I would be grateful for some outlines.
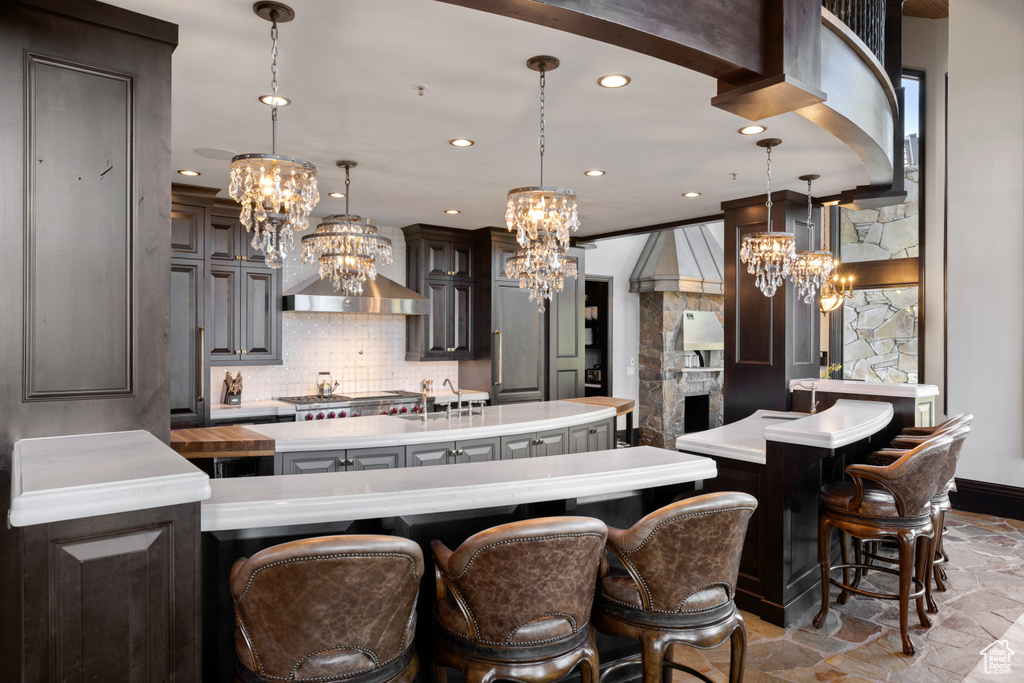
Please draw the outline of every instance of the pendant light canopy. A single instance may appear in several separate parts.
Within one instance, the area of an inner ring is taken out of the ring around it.
[[[277,131],[278,87],[277,49],[278,25],[292,20],[296,13],[286,5],[275,2],[257,2],[252,9],[261,18],[271,22],[272,55],[272,153],[241,154],[233,157],[229,196],[242,205],[240,220],[248,232],[253,232],[252,247],[264,252],[267,265],[272,268],[280,268],[286,254],[294,245],[294,233],[307,229],[309,213],[319,201],[315,166],[306,160],[276,154]]]
[[[539,312],[545,311],[545,301],[563,289],[564,278],[578,276],[578,266],[575,258],[566,255],[570,234],[578,229],[579,225],[575,193],[570,189],[544,186],[545,120],[545,97],[546,73],[558,67],[560,62],[552,56],[536,56],[527,61],[527,67],[540,73],[540,186],[517,188],[509,191],[506,215],[507,230],[515,232],[519,247],[515,256],[506,262],[506,276],[519,279],[521,289],[528,291],[531,301],[537,300]]]
[[[822,250],[798,252],[792,266],[792,279],[797,288],[797,295],[803,298],[804,303],[812,303],[817,290],[823,288],[834,268],[833,256],[831,252]],[[810,235],[814,236],[813,205],[811,190],[813,181],[821,177],[816,174],[801,175],[799,179],[807,182],[807,228]]]
[[[765,296],[773,296],[789,274],[795,255],[795,238],[793,233],[773,232],[772,228],[771,165],[771,149],[783,142],[776,137],[757,141],[757,145],[766,149],[767,155],[767,232],[751,234],[743,238],[740,250],[740,258],[742,263],[747,265],[748,272],[756,277],[755,284]]]
[[[308,263],[318,263],[320,279],[330,278],[335,291],[341,291],[349,295],[361,294],[363,282],[376,279],[377,265],[391,265],[393,258],[392,243],[390,239],[380,235],[372,220],[349,214],[350,182],[350,170],[358,164],[354,161],[336,161],[336,165],[345,169],[345,214],[327,216],[317,228],[316,232],[302,238],[302,260]]]

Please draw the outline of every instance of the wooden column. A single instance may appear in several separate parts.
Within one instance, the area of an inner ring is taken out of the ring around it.
[[[790,403],[788,384],[791,379],[819,377],[819,315],[816,303],[808,304],[797,298],[795,288],[788,278],[773,297],[766,297],[755,287],[755,278],[740,261],[739,248],[744,235],[767,231],[766,196],[760,196],[723,203],[725,223],[725,337],[724,422],[729,423],[748,416],[759,409],[788,410]],[[773,192],[772,218],[774,231],[795,232],[797,251],[818,248],[816,230],[811,234],[806,221],[806,196],[790,191]],[[820,211],[816,207],[814,222],[820,221]]]

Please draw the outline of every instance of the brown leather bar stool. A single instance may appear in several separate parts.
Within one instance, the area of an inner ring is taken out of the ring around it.
[[[899,601],[901,637],[905,654],[914,655],[914,645],[907,632],[909,599],[915,598],[921,625],[930,626],[924,605],[924,573],[928,568],[927,558],[933,532],[930,500],[945,485],[952,440],[948,435],[935,437],[907,452],[889,466],[852,464],[845,471],[853,480],[827,484],[821,488],[818,543],[822,580],[822,607],[812,623],[820,629],[828,613],[830,584],[842,588],[839,601],[841,605],[849,593]],[[875,570],[897,575],[899,579],[899,594],[883,594],[864,590],[849,582],[847,570],[868,568],[864,563],[848,563],[848,546],[843,537],[843,563],[834,568],[830,566],[831,534],[833,527],[856,539],[873,541],[888,538],[896,538],[900,569],[872,566]],[[844,569],[843,583],[830,578],[831,569]]]
[[[663,666],[679,669],[710,683],[709,677],[689,667],[664,660],[670,644],[683,644],[704,649],[717,647],[731,638],[730,682],[742,681],[746,639],[745,621],[734,603],[735,588],[748,521],[758,503],[754,497],[740,492],[723,492],[704,495],[673,503],[646,516],[628,530],[609,528],[607,548],[621,563],[625,570],[611,569],[604,562],[593,615],[594,625],[604,633],[632,638],[640,643],[644,683],[657,683],[662,680]],[[638,661],[618,663],[614,668]]]
[[[933,576],[937,587],[944,591],[946,587],[940,575],[938,562],[945,557],[942,547],[942,543],[945,512],[951,508],[949,492],[954,484],[954,477],[963,443],[970,430],[971,415],[959,417],[958,422],[940,433],[951,438],[950,457],[946,459],[946,471],[942,474],[946,482],[931,500],[931,516],[934,529],[925,578],[925,599],[928,612],[937,614],[938,610],[931,593],[931,587]],[[920,437],[900,436],[892,441],[890,448],[875,452],[871,456],[872,461],[880,465],[888,465],[901,457],[905,452],[923,444],[931,437]],[[871,555],[876,559],[889,559],[880,558],[876,555]]]
[[[416,621],[415,606],[424,566],[421,548],[410,540],[396,537],[351,535],[314,538],[281,544],[236,561],[229,576],[236,617],[237,679],[248,683],[295,681],[379,683],[411,681],[419,668],[413,641]]]
[[[560,517],[529,520],[497,526],[472,536],[453,552],[439,541],[432,542],[437,589],[434,613],[433,662],[436,683],[446,683],[448,666],[462,671],[467,683],[487,683],[496,679],[546,683],[563,677],[579,664],[582,683],[597,683],[599,660],[589,618],[600,560],[607,535],[607,526],[598,520],[584,517]]]

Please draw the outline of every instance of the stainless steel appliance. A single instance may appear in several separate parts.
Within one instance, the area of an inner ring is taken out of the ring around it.
[[[422,394],[408,391],[377,391],[375,392],[349,392],[343,395],[335,395],[327,399],[316,396],[280,397],[279,400],[294,404],[296,408],[296,421],[305,421],[346,418],[381,414],[398,415],[419,414],[422,410]],[[433,397],[427,397],[428,411],[432,409]]]

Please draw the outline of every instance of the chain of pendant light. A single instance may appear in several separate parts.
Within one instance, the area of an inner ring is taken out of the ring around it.
[[[275,9],[271,13],[272,24],[271,31],[272,44],[271,53],[272,60],[271,73],[272,98],[271,102],[272,108],[271,114],[272,120],[272,153],[276,155],[278,103],[278,96],[277,96],[279,84],[278,79],[278,29],[277,20],[278,14]]]

